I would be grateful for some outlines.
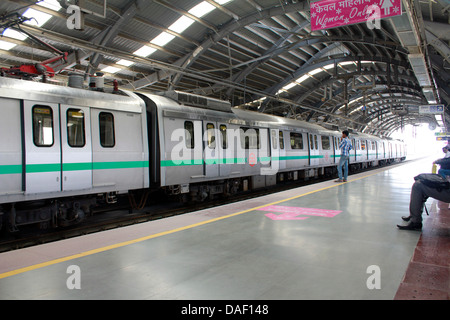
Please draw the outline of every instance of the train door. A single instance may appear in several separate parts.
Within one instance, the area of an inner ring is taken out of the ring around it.
[[[278,170],[278,161],[274,161],[273,157],[278,157],[278,134],[277,130],[273,129],[263,128],[259,128],[259,140],[257,148],[258,148],[258,160],[260,164],[260,173],[263,175],[271,175]]]
[[[349,151],[349,164],[352,159],[355,163],[357,160],[357,149],[358,141],[356,139],[352,139],[351,141],[352,145],[352,150]]]
[[[280,129],[278,134],[279,140],[279,158],[278,156],[279,162],[279,169],[285,169],[286,167],[286,152],[284,136],[284,132],[281,130]]]
[[[376,143],[377,157],[377,159],[382,159],[382,153],[381,146],[381,142],[378,141],[374,143]]]
[[[373,141],[369,140],[365,140],[367,141],[367,160],[373,160],[374,158],[375,153],[375,149]]]
[[[23,162],[22,152],[21,113],[20,101],[15,99],[10,99],[0,98],[1,113],[0,122],[0,202],[2,202],[2,196],[7,196],[13,193],[16,194],[20,193],[24,189],[22,171],[22,160]]]
[[[203,162],[204,170],[204,174],[207,178],[212,177],[217,177],[219,174],[219,146],[217,142],[217,122],[211,121],[203,121],[203,132],[204,146],[203,150],[204,154],[204,164]]]
[[[335,136],[334,138],[333,136],[334,152],[334,163],[339,163],[340,159],[340,153],[339,142],[339,138]]]
[[[364,161],[368,159],[368,150],[367,141],[365,140],[361,140],[361,161]]]
[[[267,158],[270,159],[270,168],[264,168],[266,167],[261,168],[261,170],[262,174],[266,174],[271,175],[277,173],[280,167],[279,165],[280,163],[279,134],[278,130],[274,129],[270,129],[270,154],[268,154]]]
[[[328,136],[321,136],[321,138],[319,139],[321,147],[319,149],[322,153],[323,157],[318,160],[320,160],[320,164],[323,165],[329,164],[334,162],[333,158],[334,152],[332,148],[333,145],[331,141],[332,137]]]
[[[355,155],[354,160],[355,158],[355,162],[361,162],[362,158],[362,147],[361,140],[359,139],[355,139],[355,149],[354,151]]]
[[[309,138],[310,154],[310,165],[313,166],[317,166],[319,163],[319,155],[318,140],[318,136],[315,134],[309,134]]]
[[[25,145],[25,194],[52,192],[57,192],[61,190],[61,146],[60,142],[59,109],[59,105],[45,102],[29,101],[24,101],[23,106]]]
[[[219,176],[229,176],[231,173],[231,169],[234,162],[234,143],[230,149],[229,147],[229,142],[228,135],[229,137],[228,128],[228,124],[218,123],[219,129],[218,133],[220,133],[219,137],[216,137],[217,145],[219,153]]]
[[[62,191],[89,189],[92,188],[92,155],[91,132],[91,124],[89,107],[80,107],[65,105],[61,105],[61,133],[62,163]]]

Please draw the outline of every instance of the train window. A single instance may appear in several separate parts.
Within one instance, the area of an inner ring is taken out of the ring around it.
[[[115,142],[114,121],[114,117],[112,113],[102,112],[99,115],[100,142],[101,146],[107,148],[111,148],[115,146]]]
[[[219,129],[220,129],[222,140],[222,149],[227,149],[227,129],[226,125],[220,125]]]
[[[68,109],[66,114],[67,118],[67,135],[68,143],[70,147],[85,147],[85,133],[84,112],[80,109]]]
[[[280,149],[284,149],[284,142],[283,131],[280,130],[279,133],[279,139]]]
[[[303,149],[303,134],[301,133],[294,132],[290,132],[290,139],[291,149]]]
[[[186,147],[190,149],[193,149],[194,147],[194,126],[192,121],[185,121],[184,123],[185,135]]]
[[[259,129],[245,127],[241,127],[240,130],[241,149],[258,149],[260,148],[260,144]]]
[[[272,147],[273,149],[277,149],[277,143],[276,130],[271,130],[272,143]]]
[[[366,141],[362,140],[364,141],[360,141],[361,143],[361,150],[366,150]]]
[[[311,150],[318,149],[317,145],[318,147],[317,135],[310,134],[309,136],[310,140],[310,148]]]
[[[216,145],[214,128],[214,124],[210,123],[208,123],[206,127],[207,129],[207,139],[208,147],[211,149],[215,149]]]
[[[324,150],[331,150],[331,146],[330,137],[321,136],[322,148]]]
[[[47,106],[36,105],[32,108],[33,128],[33,141],[36,146],[41,147],[49,147],[54,144],[53,123],[53,112],[51,108]]]

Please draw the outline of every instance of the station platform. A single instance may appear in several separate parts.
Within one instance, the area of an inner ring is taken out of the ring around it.
[[[449,300],[450,214],[448,207],[430,198],[427,203],[430,216],[424,215],[423,232],[399,230],[395,225],[402,224],[401,215],[408,215],[410,193],[414,175],[430,171],[432,159],[422,159],[389,166],[349,176],[348,183],[337,183],[331,180],[247,200],[158,220],[8,252],[0,253],[0,299],[76,299],[238,300],[363,300],[426,299]]]

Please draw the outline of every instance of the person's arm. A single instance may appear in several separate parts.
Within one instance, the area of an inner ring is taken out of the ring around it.
[[[435,164],[443,165],[444,164],[450,164],[450,158],[440,158],[442,159],[438,159],[433,162]]]

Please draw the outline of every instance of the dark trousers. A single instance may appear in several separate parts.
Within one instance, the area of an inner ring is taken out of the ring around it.
[[[438,174],[445,178],[450,175],[450,169],[442,169],[442,168],[438,170]]]
[[[410,214],[412,222],[417,223],[422,222],[422,214],[425,201],[430,197],[450,204],[450,190],[444,190],[438,191],[437,189],[428,187],[419,181],[416,181],[412,186],[410,202]]]

